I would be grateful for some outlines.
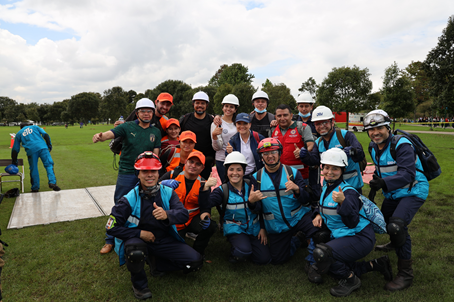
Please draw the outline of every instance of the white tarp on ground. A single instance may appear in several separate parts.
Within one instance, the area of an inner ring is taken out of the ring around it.
[[[58,192],[50,191],[34,193],[24,193],[19,195],[16,199],[7,229],[20,228],[28,226],[47,224],[58,222],[90,218],[108,215],[113,205],[113,198],[115,186],[107,186],[105,187],[95,187],[83,189],[62,190]]]

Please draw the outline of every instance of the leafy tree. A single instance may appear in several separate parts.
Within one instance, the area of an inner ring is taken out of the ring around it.
[[[25,113],[28,119],[33,121],[35,122],[39,122],[39,117],[38,110],[37,110],[39,106],[37,103],[32,102],[32,103],[26,105],[26,111]]]
[[[8,97],[0,97],[0,117],[3,119],[9,120],[6,117],[5,112],[8,107],[17,105],[17,103],[15,100],[11,99]]]
[[[430,98],[430,86],[429,79],[426,72],[423,67],[423,63],[419,61],[413,62],[413,61],[401,72],[410,80],[411,86],[414,92],[414,101],[415,103],[414,118],[416,121],[416,112],[418,107],[423,103],[427,102]]]
[[[246,83],[251,84],[252,80],[255,76],[249,73],[248,68],[239,63],[235,63],[229,66],[225,64],[221,66],[215,74],[209,81],[208,85],[210,86],[219,87],[223,84],[227,83],[233,86],[242,83]]]
[[[450,16],[448,20],[447,26],[443,31],[442,35],[438,39],[438,45],[430,51],[424,62],[424,67],[430,80],[430,86],[431,94],[436,97],[435,104],[440,110],[445,110],[447,114],[454,115],[454,16]]]
[[[367,111],[371,111],[377,109],[380,104],[382,100],[382,96],[380,92],[376,92],[368,95],[365,103],[364,104],[362,109]]]
[[[101,95],[99,93],[87,92],[83,92],[76,95],[72,96],[69,102],[67,111],[70,117],[78,121],[86,122],[90,120],[98,115],[98,111],[99,105],[101,99]]]
[[[129,102],[130,98],[130,94],[118,86],[113,87],[113,88],[105,90],[99,106],[99,117],[106,120],[110,118],[113,121],[117,120],[120,116],[124,116],[125,119],[128,116],[130,112],[127,111],[127,106]]]
[[[46,124],[50,122],[51,120],[51,115],[49,114],[52,105],[45,103],[46,104],[41,104],[37,109],[39,120],[41,123]]]
[[[62,112],[66,111],[67,109],[67,102],[62,102],[64,101],[60,102],[55,102],[51,105],[47,114],[49,115],[49,120],[52,121],[56,122],[56,121],[60,122],[63,121],[62,118]]]
[[[383,89],[382,87],[383,100],[380,107],[388,113],[394,119],[407,116],[408,112],[412,112],[415,108],[415,104],[413,100],[414,95],[409,78],[402,74],[396,62],[385,70],[385,75],[383,79]],[[393,124],[393,131],[394,129],[394,122]]]
[[[282,83],[278,84],[273,84],[268,78],[262,85],[262,90],[267,93],[270,101],[266,111],[274,113],[278,105],[282,104],[286,104],[290,106],[290,108],[296,109],[296,102],[295,98],[291,95],[290,90],[286,85]]]
[[[5,110],[5,116],[6,120],[10,121],[21,122],[26,120],[27,118],[24,113],[26,112],[26,107],[24,104],[20,103],[13,106],[8,106]]]
[[[187,112],[193,111],[192,102],[192,94],[190,97],[186,96],[186,92],[191,91],[191,86],[182,81],[178,80],[168,80],[163,82],[158,85],[153,89],[149,89],[145,91],[144,95],[153,101],[155,101],[160,93],[165,92],[170,93],[173,97],[173,104],[174,104],[167,115],[174,118],[178,118]],[[139,97],[140,93],[135,99],[136,101]]]
[[[238,113],[250,113],[253,109],[252,101],[252,97],[256,90],[251,84],[247,83],[241,83],[234,86],[232,91],[231,93],[238,97],[240,105],[237,110]]]
[[[322,82],[317,91],[317,100],[320,105],[324,105],[330,108],[334,112],[346,111],[348,120],[349,112],[358,112],[362,110],[372,89],[372,82],[369,78],[370,74],[368,68],[361,69],[355,65],[352,67],[346,67],[334,68]]]
[[[311,95],[313,99],[316,99],[317,95],[317,91],[319,87],[316,83],[316,82],[311,76],[309,79],[302,83],[301,87],[298,89],[301,93],[302,92],[308,91]]]

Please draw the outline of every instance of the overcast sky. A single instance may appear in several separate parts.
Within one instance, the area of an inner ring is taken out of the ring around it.
[[[242,63],[255,77],[253,84],[257,88],[268,78],[274,83],[285,83],[296,98],[302,82],[312,76],[319,84],[334,67],[357,65],[370,71],[374,91],[381,89],[384,70],[395,61],[403,69],[412,61],[423,61],[430,50],[435,47],[450,15],[454,13],[454,0],[346,1],[339,0],[319,1],[293,0],[266,1],[208,0],[177,1],[125,0],[23,0],[0,0],[0,96],[7,96],[21,103],[50,103],[61,101],[81,92],[101,92],[114,86],[120,86],[126,90],[132,89],[139,93],[151,88],[168,79],[185,81],[193,87],[205,85],[222,64]]]

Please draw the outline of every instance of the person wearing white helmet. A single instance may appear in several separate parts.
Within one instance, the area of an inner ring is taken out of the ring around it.
[[[269,137],[269,132],[271,128],[271,121],[275,120],[275,116],[271,113],[267,112],[267,107],[269,104],[269,98],[267,93],[261,90],[259,90],[253,94],[252,98],[252,102],[254,107],[254,111],[250,114],[251,122],[251,129],[257,132],[265,137]]]
[[[333,148],[339,148],[344,150],[348,158],[348,165],[344,174],[343,179],[361,193],[362,192],[363,182],[359,164],[365,157],[365,156],[362,146],[358,141],[356,137],[352,132],[345,130],[336,128],[335,125],[334,116],[331,110],[325,106],[319,106],[312,112],[312,121],[314,122],[316,129],[320,136],[315,142],[314,148],[309,152],[305,148],[301,148],[300,153],[300,157],[303,163],[311,166],[320,165],[320,157],[323,152]]]
[[[223,114],[221,118],[221,124],[217,125],[213,122],[211,125],[211,135],[212,147],[216,152],[215,156],[217,172],[223,183],[225,179],[225,173],[224,164],[226,148],[228,144],[230,139],[237,131],[235,124],[235,119],[239,105],[239,100],[236,96],[232,94],[227,94],[223,99],[221,103],[222,107]]]
[[[316,139],[319,136],[315,128],[315,126],[312,120],[311,113],[312,112],[315,101],[312,97],[310,93],[306,91],[300,94],[297,99],[297,103],[298,115],[297,115],[295,120],[297,121],[301,121],[304,123],[308,124],[311,128],[312,133]]]
[[[381,189],[385,198],[381,210],[387,224],[387,229],[391,242],[385,245],[377,246],[375,250],[389,251],[395,249],[398,259],[398,272],[395,279],[386,284],[385,289],[392,291],[398,291],[411,286],[414,278],[411,259],[412,247],[408,227],[419,208],[424,204],[429,192],[429,184],[424,174],[421,162],[414,150],[411,142],[405,137],[391,134],[389,125],[391,120],[386,112],[382,110],[373,110],[364,117],[363,125],[371,140],[369,151],[374,162],[376,169],[372,179],[369,184],[371,189],[369,198],[373,200],[376,192]]]
[[[360,275],[372,271],[377,271],[383,274],[386,280],[392,280],[392,270],[388,256],[365,262],[356,262],[371,253],[375,243],[375,234],[371,222],[366,217],[359,194],[353,187],[343,180],[343,175],[348,164],[348,159],[345,153],[336,147],[328,150],[321,155],[321,161],[325,182],[319,203],[314,212],[313,225],[330,231],[330,240],[317,244],[313,252],[316,263],[311,268],[321,275],[328,272],[340,279],[339,286],[331,288],[330,292],[333,296],[342,297],[349,295],[361,286]],[[320,277],[317,283],[322,282]]]
[[[211,207],[220,207],[224,235],[231,244],[231,253],[229,259],[230,262],[234,263],[250,259],[253,263],[260,264],[268,264],[271,260],[271,255],[267,243],[266,231],[259,221],[259,214],[261,210],[262,204],[257,192],[254,192],[253,187],[259,187],[255,179],[244,179],[247,164],[246,157],[239,152],[235,151],[226,156],[224,164],[227,171],[227,178],[226,182],[212,192],[210,196]]]
[[[114,196],[115,205],[119,199],[133,189],[138,181],[134,167],[134,163],[137,156],[147,150],[151,150],[158,156],[161,144],[161,133],[159,129],[151,125],[151,121],[154,115],[155,105],[149,98],[143,98],[137,101],[135,109],[135,113],[138,118],[134,121],[129,121],[119,125],[113,129],[108,131],[95,134],[92,139],[93,143],[102,142],[119,137],[123,138],[117,181]],[[112,251],[114,244],[114,238],[108,235],[106,239],[106,243],[101,250],[101,254],[105,254]]]
[[[191,131],[196,134],[197,140],[195,147],[195,149],[201,151],[205,156],[205,167],[201,174],[202,178],[208,179],[212,170],[215,158],[215,152],[212,146],[211,135],[210,129],[213,122],[214,117],[206,112],[209,105],[209,98],[208,94],[202,91],[198,91],[193,96],[192,100],[194,111],[186,114],[180,118],[181,131]]]

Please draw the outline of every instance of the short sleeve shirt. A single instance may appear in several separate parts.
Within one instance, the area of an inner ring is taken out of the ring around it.
[[[120,157],[119,168],[119,174],[135,174],[134,163],[138,155],[146,151],[152,151],[156,148],[161,148],[161,135],[160,131],[157,127],[151,126],[145,129],[138,125],[138,121],[130,121],[119,125],[115,128],[110,130],[114,133],[116,138],[121,136],[123,139],[123,144]]]

